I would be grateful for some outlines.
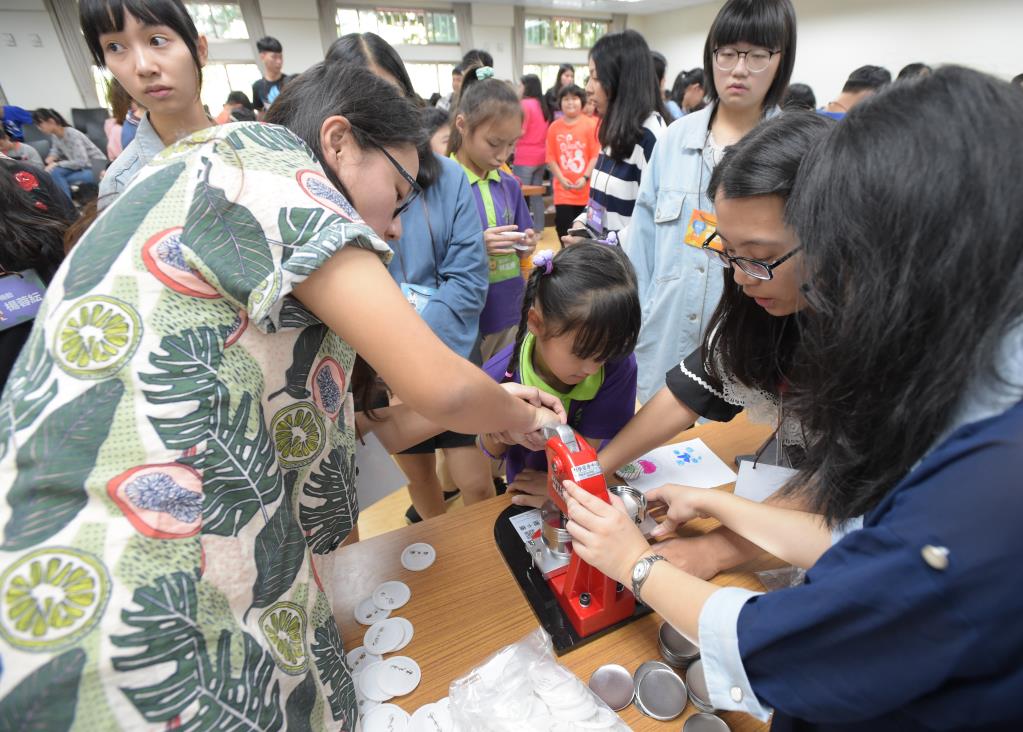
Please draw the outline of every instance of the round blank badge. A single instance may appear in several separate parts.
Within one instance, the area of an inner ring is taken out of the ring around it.
[[[367,732],[406,732],[410,718],[408,714],[398,706],[391,704],[380,704],[369,711],[362,719],[362,731]]]
[[[436,551],[431,545],[424,543],[415,543],[405,548],[401,555],[401,563],[404,568],[411,571],[422,571],[430,567],[434,562],[436,558]]]
[[[442,702],[425,704],[412,714],[407,730],[411,732],[453,732],[454,725],[450,711],[447,704]]]
[[[355,618],[360,624],[367,625],[372,625],[378,621],[388,617],[390,613],[390,609],[382,608],[378,606],[372,598],[367,598],[359,603],[355,610]]]
[[[403,696],[411,692],[419,685],[421,678],[421,671],[419,666],[413,659],[403,656],[397,656],[384,660],[381,667],[375,669],[375,679],[381,690],[394,696]]]
[[[377,622],[368,629],[364,637],[364,646],[367,651],[376,655],[381,655],[392,652],[400,646],[404,640],[406,630],[402,624],[393,622],[396,619],[386,619]]]
[[[390,611],[397,609],[405,605],[409,600],[411,596],[411,590],[407,585],[399,581],[389,581],[381,584],[372,592],[372,600],[379,608]]]

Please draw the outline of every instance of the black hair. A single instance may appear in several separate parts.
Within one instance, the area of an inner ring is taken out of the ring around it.
[[[842,89],[842,93],[852,93],[869,90],[877,91],[891,83],[891,73],[883,67],[872,65],[865,65],[856,69],[850,74]]]
[[[722,297],[710,320],[702,345],[708,374],[719,383],[729,377],[751,387],[777,395],[781,384],[789,375],[794,351],[798,341],[797,314],[777,317],[768,313],[747,296],[726,269]],[[813,144],[825,136],[835,123],[831,119],[812,112],[794,111],[762,123],[729,149],[712,173],[707,193],[713,199],[776,196],[786,200],[791,193],[801,163]]]
[[[425,107],[420,110],[421,121],[425,135],[430,138],[442,127],[450,125],[450,117],[447,111],[434,107]]]
[[[654,65],[655,75],[662,86],[663,84],[667,67],[667,61],[662,53],[655,51],[651,51],[651,57]]]
[[[677,75],[670,92],[669,97],[681,107],[683,103],[684,95],[690,85],[697,84],[704,87],[704,73],[702,68],[697,67],[686,71],[682,71]],[[701,100],[700,104],[696,107],[687,111],[691,112],[703,108],[705,102]]]
[[[288,83],[265,115],[264,122],[288,127],[309,146],[333,184],[351,201],[351,197],[342,182],[338,180],[326,163],[320,141],[320,129],[325,119],[335,115],[344,116],[350,124],[354,138],[360,148],[381,148],[410,144],[418,147],[424,142],[416,106],[393,85],[362,66],[351,64],[319,62]]]
[[[416,146],[423,160],[422,148],[425,144],[416,105],[398,89],[363,66],[355,64],[319,62],[287,83],[264,118],[265,123],[285,125],[307,144],[335,187],[351,202],[354,198],[326,163],[320,141],[320,130],[324,120],[335,115],[344,116],[350,124],[353,138],[361,148],[381,148],[410,144]],[[353,394],[359,403],[367,406],[368,416],[374,417],[372,409],[378,389],[376,373],[368,363],[358,356],[353,368],[352,383]]]
[[[143,25],[168,27],[182,39],[189,51],[196,68],[198,87],[202,86],[202,66],[198,51],[199,34],[193,21],[181,0],[79,0],[79,16],[81,28],[92,56],[98,66],[105,67],[104,53],[99,38],[102,34],[124,31],[124,16],[126,11]]]
[[[655,76],[649,48],[642,35],[632,29],[604,35],[594,44],[589,55],[594,63],[597,78],[607,97],[607,109],[598,130],[598,135],[601,146],[610,149],[611,157],[617,160],[627,159],[644,135],[643,124],[650,114],[656,112],[667,119],[658,82]]]
[[[273,53],[283,53],[283,49],[279,40],[270,36],[265,36],[256,42],[257,52],[262,53],[270,52]]]
[[[585,90],[581,87],[575,84],[569,84],[561,88],[557,95],[557,103],[559,110],[562,100],[567,96],[574,96],[579,98],[584,107],[587,101],[587,96]]]
[[[1014,77],[1011,81],[1012,84],[1017,85],[1023,86],[1023,72]]]
[[[326,61],[331,62],[353,63],[366,67],[375,65],[393,77],[398,83],[407,98],[418,99],[407,70],[400,56],[390,44],[377,34],[366,31],[366,33],[351,33],[341,36],[332,43],[326,54]]]
[[[481,49],[472,49],[463,55],[461,64],[464,70],[468,70],[472,66],[484,66],[493,67],[494,63],[493,57],[488,51]]]
[[[562,81],[562,76],[565,71],[570,71],[575,75],[575,68],[572,64],[564,63],[559,66],[556,79],[553,88],[554,94],[557,95],[561,90],[563,86]]]
[[[452,68],[452,76],[457,75],[461,77],[464,73],[464,68],[463,64],[459,63]]]
[[[780,104],[790,80],[795,60],[797,40],[796,15],[791,0],[728,0],[719,11],[709,31],[704,48],[704,63],[705,87],[709,101],[717,101],[719,96],[714,80],[714,50],[722,46],[743,42],[781,53],[780,62],[773,81],[766,94],[763,105],[765,111]]]
[[[252,105],[248,97],[244,92],[238,91],[231,91],[227,97],[226,104],[241,104],[247,109],[251,109]]]
[[[43,121],[53,121],[63,127],[69,127],[71,126],[61,114],[54,109],[50,108],[38,108],[32,112],[32,122],[36,125]]]
[[[528,330],[528,313],[534,305],[543,317],[546,337],[556,337],[571,332],[575,333],[573,352],[578,357],[602,362],[621,359],[632,353],[639,335],[641,313],[635,269],[621,248],[588,242],[563,248],[553,257],[551,273],[547,275],[543,266],[535,266],[527,281],[519,324],[508,370],[510,375],[517,366],[521,345]]]
[[[790,84],[786,92],[782,106],[786,110],[804,110],[811,111],[815,110],[817,106],[816,97],[811,87],[805,84],[799,83]]]
[[[400,56],[390,44],[376,33],[350,33],[340,37],[333,42],[327,51],[325,60],[327,63],[350,64],[369,69],[375,66],[395,79],[405,97],[420,105],[422,101],[415,92],[406,68]],[[424,188],[430,187],[439,175],[440,166],[429,147],[428,136],[419,147],[420,170],[416,181]]]
[[[1004,388],[1006,375],[997,373],[997,359],[1007,332],[1023,323],[1023,212],[1016,187],[1005,183],[1023,178],[1023,148],[1016,144],[1023,121],[1023,95],[1002,80],[962,67],[947,66],[912,83],[894,84],[854,107],[803,163],[786,214],[802,240],[813,312],[804,322],[798,374],[786,404],[808,434],[806,461],[788,489],[803,486],[813,508],[833,523],[870,512],[925,454],[950,424],[963,395],[978,378]]]
[[[472,66],[466,70],[456,109],[452,113],[452,121],[459,114],[463,115],[467,127],[470,131],[487,122],[505,115],[517,114],[521,117],[523,113],[516,93],[508,83],[492,77],[480,80],[475,72],[482,67]],[[449,154],[457,152],[462,145],[462,135],[453,123],[449,145]]]
[[[0,270],[16,272],[32,268],[47,282],[64,258],[63,235],[70,221],[65,197],[51,180],[49,174],[36,167],[6,160],[0,163],[0,253]],[[16,182],[14,175],[23,172],[36,178],[40,186],[28,191]]]
[[[526,74],[520,78],[523,88],[523,98],[531,98],[539,101],[544,118],[548,123],[552,121],[553,117],[552,111],[545,97],[539,77],[534,74]]]
[[[249,107],[243,106],[235,109],[230,112],[230,119],[235,122],[255,122],[256,120],[255,112]]]
[[[901,69],[897,76],[897,80],[903,80],[928,75],[934,71],[928,64],[917,62],[908,64]]]

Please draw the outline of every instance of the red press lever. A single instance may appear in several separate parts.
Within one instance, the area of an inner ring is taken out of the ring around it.
[[[586,637],[615,624],[631,616],[635,609],[635,600],[631,592],[580,559],[577,554],[573,553],[567,571],[549,578],[548,583],[579,636]],[[571,479],[584,490],[609,503],[610,499],[604,477],[593,448],[569,426],[558,423],[544,428],[548,466],[548,495],[562,513],[567,514],[563,482]]]

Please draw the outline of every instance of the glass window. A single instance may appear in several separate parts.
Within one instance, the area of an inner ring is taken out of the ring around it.
[[[451,77],[455,63],[406,63],[405,65],[411,79],[414,88],[419,95],[428,100],[433,93],[439,93],[444,97],[452,92]]]
[[[574,49],[587,49],[592,47],[598,39],[609,31],[610,22],[605,20],[535,16],[530,16],[525,18],[525,42],[528,47],[536,47]]]
[[[553,87],[556,83],[559,64],[526,64],[524,67],[524,74],[535,74],[540,78],[542,87],[545,91]]]
[[[243,40],[248,38],[248,32],[239,5],[235,3],[186,3],[186,8],[191,16],[199,33],[205,35],[212,40]]]
[[[252,84],[261,77],[261,72],[255,63],[209,63],[203,69],[203,83],[200,97],[210,114],[215,117],[221,110],[231,90],[244,92],[251,102]]]
[[[393,45],[459,44],[459,40],[456,20],[453,13],[447,12],[408,8],[401,9],[385,8],[366,9],[340,8],[337,12],[336,20],[338,36],[356,32],[374,32]]]

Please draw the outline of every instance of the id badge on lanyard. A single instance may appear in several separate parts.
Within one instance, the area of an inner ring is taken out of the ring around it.
[[[0,332],[34,319],[38,312],[46,290],[45,286],[36,272],[30,269],[19,272],[5,272],[0,275]]]
[[[432,296],[438,289],[427,286],[402,282],[400,285],[401,290],[406,299],[414,308],[418,314],[421,314],[429,302]]]
[[[606,231],[606,206],[591,199],[587,208],[586,219],[587,226],[598,236],[603,236]]]
[[[717,226],[716,215],[711,212],[697,209],[692,212],[684,237],[684,244],[700,249],[716,231]],[[711,248],[721,249],[719,243],[716,239]]]

